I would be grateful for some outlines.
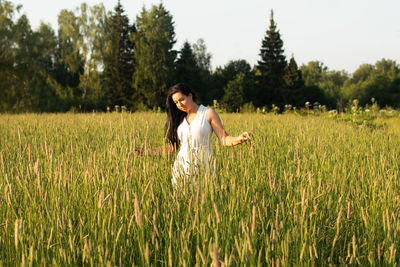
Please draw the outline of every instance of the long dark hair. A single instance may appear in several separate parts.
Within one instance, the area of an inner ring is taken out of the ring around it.
[[[178,126],[182,123],[183,120],[186,115],[186,112],[179,110],[173,100],[172,95],[179,92],[187,96],[191,93],[193,101],[196,101],[196,96],[189,86],[183,83],[179,83],[169,88],[167,95],[166,103],[167,119],[165,126],[165,136],[168,141],[177,149],[180,145],[177,133]]]

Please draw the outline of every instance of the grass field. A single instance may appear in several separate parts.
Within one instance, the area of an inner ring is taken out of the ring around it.
[[[86,114],[0,115],[0,265],[123,265],[234,265],[267,265],[281,266],[304,265],[398,265],[400,261],[400,135],[396,128],[387,126],[371,127],[329,118],[328,114],[313,116],[258,114],[220,114],[224,124],[230,134],[236,135],[246,130],[253,134],[254,143],[231,148],[221,147],[213,136],[213,149],[217,166],[215,174],[199,177],[199,187],[192,186],[175,193],[170,183],[173,157],[139,157],[133,153],[135,146],[159,146],[163,144],[163,128],[165,115],[158,113],[110,113],[106,114]],[[400,125],[400,120],[391,118],[391,125]]]

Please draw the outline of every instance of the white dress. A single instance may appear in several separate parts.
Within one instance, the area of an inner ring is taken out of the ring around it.
[[[206,117],[206,111],[209,109],[201,104],[193,121],[189,124],[185,118],[178,127],[177,132],[178,138],[180,142],[180,148],[173,166],[172,175],[172,184],[176,189],[177,183],[183,185],[188,182],[190,182],[190,177],[194,182],[194,176],[199,173],[199,170],[204,170],[206,171],[213,170],[213,157],[210,144],[211,144],[213,130]]]

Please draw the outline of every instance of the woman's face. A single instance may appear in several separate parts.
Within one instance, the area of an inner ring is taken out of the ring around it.
[[[193,101],[192,98],[192,94],[186,95],[180,92],[176,92],[171,96],[178,109],[179,109],[182,111],[187,112],[188,110],[188,108],[190,108]]]

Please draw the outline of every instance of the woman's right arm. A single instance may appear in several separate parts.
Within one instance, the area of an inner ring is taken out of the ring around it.
[[[162,155],[168,156],[168,157],[174,153],[175,153],[175,147],[170,144],[167,145],[155,148],[150,149],[146,148],[136,147],[135,149],[135,153],[142,156],[164,156]]]
[[[251,135],[247,132],[243,132],[241,135],[237,136],[230,136],[225,130],[223,126],[220,118],[216,111],[212,108],[210,108],[208,112],[208,118],[212,128],[214,132],[218,138],[224,146],[235,146],[251,140]]]

